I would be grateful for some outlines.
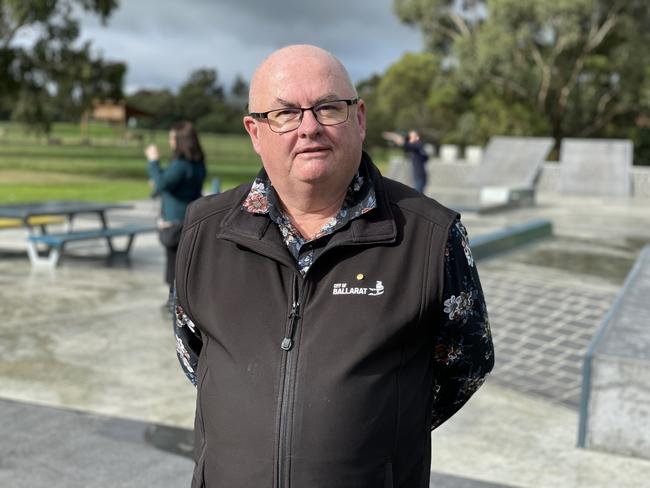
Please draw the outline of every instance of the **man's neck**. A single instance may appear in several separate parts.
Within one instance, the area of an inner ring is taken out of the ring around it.
[[[347,187],[336,193],[319,191],[317,195],[312,193],[300,194],[278,194],[285,212],[294,226],[306,240],[312,240],[315,236],[329,220],[337,215],[343,204],[347,191]]]

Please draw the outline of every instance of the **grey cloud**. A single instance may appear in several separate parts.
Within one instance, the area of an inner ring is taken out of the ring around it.
[[[184,3],[168,0],[125,0],[109,21],[107,28],[100,26],[98,20],[85,16],[82,24],[84,36],[91,39],[107,58],[124,59],[129,65],[127,80],[128,86],[177,87],[192,70],[201,67],[214,67],[227,85],[238,73],[248,79],[259,62],[275,48],[294,43],[312,43],[329,50],[340,58],[356,81],[382,71],[406,51],[418,51],[422,45],[420,33],[400,24],[392,10],[392,0],[329,0],[325,2],[310,2],[303,0],[194,0]]]

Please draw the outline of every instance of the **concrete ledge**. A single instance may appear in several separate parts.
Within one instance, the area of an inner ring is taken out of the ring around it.
[[[639,255],[610,311],[592,341],[584,359],[582,392],[578,438],[578,446],[620,454],[650,459],[650,357],[650,306],[647,298],[650,293],[650,246],[646,246]]]
[[[498,253],[503,252],[538,239],[552,236],[552,224],[549,220],[543,219],[536,219],[524,223],[510,226],[504,228],[487,234],[477,236],[470,239],[470,243],[473,256],[478,259],[488,257]]]

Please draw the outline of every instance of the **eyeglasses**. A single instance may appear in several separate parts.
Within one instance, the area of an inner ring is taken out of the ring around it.
[[[323,102],[307,108],[293,107],[289,107],[258,113],[248,113],[253,118],[259,120],[266,119],[269,126],[272,131],[278,133],[286,133],[297,129],[301,124],[305,111],[311,111],[320,124],[326,126],[331,126],[341,124],[347,121],[349,114],[349,107],[354,104],[358,104],[359,98],[354,99],[336,100]]]

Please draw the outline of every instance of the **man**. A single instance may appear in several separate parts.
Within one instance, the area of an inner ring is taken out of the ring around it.
[[[423,193],[426,185],[427,178],[425,165],[428,159],[428,155],[425,151],[418,132],[414,130],[409,130],[407,138],[400,134],[388,131],[382,133],[382,137],[387,140],[392,142],[403,149],[406,154],[410,157],[412,165],[412,172],[414,180],[414,187],[418,192]]]
[[[179,358],[187,375],[197,386],[194,487],[329,488],[428,487],[430,464],[430,431],[455,413],[478,388],[493,365],[493,351],[484,300],[466,236],[457,214],[401,184],[383,178],[362,148],[365,131],[365,103],[359,99],[344,67],[331,54],[315,46],[297,45],[277,50],[259,66],[252,79],[245,127],[264,166],[253,184],[199,200],[188,208],[177,261],[176,333]]]

